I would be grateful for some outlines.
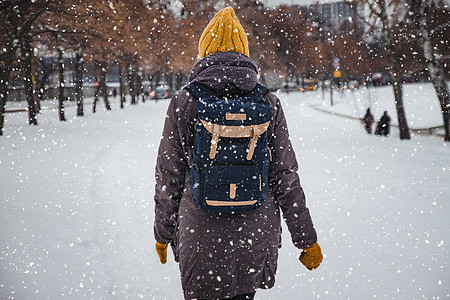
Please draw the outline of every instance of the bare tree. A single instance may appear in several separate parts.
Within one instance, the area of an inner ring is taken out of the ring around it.
[[[407,12],[403,6],[399,5],[399,0],[362,0],[356,1],[346,0],[350,7],[357,9],[361,20],[364,20],[368,26],[368,32],[379,32],[384,46],[389,63],[388,69],[391,79],[394,94],[400,133],[400,139],[410,140],[410,133],[404,108],[403,98],[402,77],[402,56],[399,54],[401,49],[397,49],[398,41],[398,27],[399,21],[402,20]],[[366,11],[370,14],[367,16],[363,15]]]
[[[23,0],[0,1],[0,40],[4,46],[5,51],[0,54],[1,73],[0,78],[0,136],[3,132],[5,107],[8,95],[9,76],[10,76],[12,65],[16,56],[16,52],[20,46],[22,51],[22,55],[30,62],[31,57],[29,52],[31,48],[30,34],[34,24],[41,15],[47,11],[57,9],[53,2],[42,0],[31,1]],[[37,125],[35,104],[32,100],[33,94],[29,92],[28,106],[28,121],[30,125]],[[24,68],[31,78],[31,65],[23,64]],[[32,90],[32,81],[27,81],[27,90]]]
[[[79,44],[77,48],[75,51],[75,72],[76,76],[75,83],[75,94],[77,105],[77,116],[84,116],[84,105],[83,107],[84,96],[82,91],[83,87],[83,66],[84,62],[83,57],[83,47]]]
[[[37,125],[33,73],[33,50],[38,41],[41,46],[47,42],[41,37],[47,33],[58,36],[59,39],[68,33],[65,28],[57,29],[60,23],[70,24],[73,28],[75,23],[72,17],[76,17],[76,14],[71,12],[78,1],[58,1],[36,0],[32,1],[28,0],[11,0],[0,2],[0,25],[2,29],[0,32],[0,40],[5,43],[6,55],[1,54],[1,63],[2,67],[0,85],[0,135],[2,134],[4,121],[4,109],[8,94],[8,83],[12,64],[16,55],[16,51],[20,48],[20,57],[24,74],[26,93],[26,97],[28,104],[28,120],[30,125]],[[65,120],[63,112],[64,108],[60,104],[60,119]],[[55,43],[49,49],[61,49],[54,45],[59,43]],[[60,94],[64,92],[62,84],[60,86]],[[61,18],[61,14],[64,14],[64,18]]]
[[[122,65],[119,64],[118,67],[119,86],[119,88],[120,106],[123,110],[125,101],[124,87],[124,83],[123,74]]]
[[[27,34],[23,36],[22,35],[20,57],[21,59],[25,82],[25,92],[28,105],[29,119],[29,125],[37,125],[36,114],[36,103],[34,97],[34,87],[33,72],[32,68],[33,64],[33,56],[32,39],[31,34]]]
[[[58,102],[59,120],[62,121],[66,121],[64,107],[64,86],[65,88],[64,79],[64,67],[63,58],[64,48],[58,43],[60,43],[58,40],[57,44],[59,44],[57,47],[57,59],[58,79],[59,79],[58,86]]]
[[[44,59],[45,58],[41,56],[36,59],[35,73],[36,95],[37,93],[36,102],[36,109],[39,114],[41,111],[41,100],[43,100],[45,90],[45,86],[48,82],[50,75],[53,71],[53,63],[48,61]]]
[[[411,0],[410,6],[411,14],[414,19],[416,35],[422,50],[426,66],[428,70],[429,77],[433,85],[440,103],[444,123],[445,133],[445,140],[450,142],[450,94],[449,89],[445,80],[445,75],[443,66],[441,60],[441,56],[438,52],[438,45],[433,43],[432,36],[432,29],[429,23],[430,15],[429,13],[434,6],[436,6],[436,1],[430,0]]]

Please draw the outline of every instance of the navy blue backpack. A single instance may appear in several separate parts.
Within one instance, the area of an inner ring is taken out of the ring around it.
[[[252,91],[236,96],[219,96],[210,88],[201,84],[191,84],[184,88],[196,99],[197,111],[197,117],[193,155],[190,170],[190,185],[196,201],[200,207],[209,211],[220,212],[243,212],[256,209],[264,203],[268,192],[268,172],[271,153],[268,144],[267,131],[271,118],[271,108],[268,100],[263,97],[269,90],[265,87],[258,84]]]

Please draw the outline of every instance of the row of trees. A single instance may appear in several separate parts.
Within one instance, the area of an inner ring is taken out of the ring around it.
[[[28,122],[37,126],[36,114],[39,110],[39,99],[35,93],[34,80],[44,77],[42,73],[36,75],[35,64],[37,56],[50,55],[58,57],[60,119],[64,121],[64,66],[62,60],[64,54],[69,52],[75,54],[75,95],[78,115],[83,116],[83,72],[87,63],[94,65],[100,88],[106,97],[106,75],[113,70],[117,70],[120,84],[119,94],[123,108],[124,93],[130,93],[133,103],[138,87],[134,83],[139,81],[139,69],[155,77],[164,76],[169,84],[173,82],[172,78],[186,76],[196,60],[198,39],[203,29],[216,11],[226,5],[232,5],[249,36],[250,56],[259,64],[262,82],[267,71],[298,80],[299,76],[325,78],[332,73],[331,61],[335,57],[339,57],[346,74],[362,78],[376,71],[390,70],[396,98],[402,139],[409,139],[409,131],[403,109],[401,83],[403,76],[412,70],[421,70],[425,68],[438,87],[446,129],[446,140],[450,140],[448,120],[449,103],[447,86],[440,83],[444,75],[436,54],[444,47],[448,47],[448,31],[445,25],[448,19],[448,10],[441,1],[397,0],[368,0],[348,1],[347,4],[361,15],[374,39],[367,39],[360,35],[327,32],[325,41],[316,38],[324,31],[319,16],[306,15],[301,7],[282,6],[272,9],[255,0],[182,0],[178,1],[162,0],[104,0],[92,1],[70,0],[6,0],[0,2],[0,41],[3,46],[0,53],[1,74],[0,83],[0,136],[3,131],[5,105],[8,94],[8,85],[13,65],[18,64],[25,79],[26,96],[28,104]],[[415,13],[424,10],[438,10],[440,14]],[[124,79],[128,78],[128,92],[124,86]],[[370,10],[370,17],[364,14]]]
[[[410,139],[410,133],[404,109],[403,98],[402,82],[405,69],[424,69],[433,85],[439,100],[443,117],[446,141],[450,141],[450,94],[446,79],[442,58],[442,53],[448,54],[449,45],[450,29],[448,4],[442,1],[424,0],[360,0],[356,1],[346,0],[348,4],[358,10],[361,20],[365,20],[369,32],[374,32],[378,35],[383,46],[384,53],[387,59],[387,67],[392,81],[401,139]]]

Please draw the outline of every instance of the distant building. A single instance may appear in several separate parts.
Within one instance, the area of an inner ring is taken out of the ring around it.
[[[329,38],[340,37],[351,37],[356,40],[359,39],[364,31],[364,27],[353,8],[351,8],[346,2],[340,1],[342,2],[336,2],[320,4],[319,3],[308,6],[302,6],[301,9],[309,22],[316,28],[316,38],[318,42],[323,43]]]

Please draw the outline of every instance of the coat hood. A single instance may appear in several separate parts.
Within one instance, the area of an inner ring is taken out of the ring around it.
[[[258,69],[256,64],[252,59],[245,55],[237,52],[220,52],[218,53],[212,54],[198,60],[191,71],[189,79],[190,83],[200,83],[208,86],[215,90],[221,90],[226,86],[231,84],[242,90],[249,91],[255,87],[258,81]]]

